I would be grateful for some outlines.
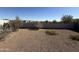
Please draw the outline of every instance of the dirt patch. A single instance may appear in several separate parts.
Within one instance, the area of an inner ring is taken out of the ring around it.
[[[5,39],[5,41],[1,42],[0,43],[0,51],[11,51],[18,52],[16,51],[23,52],[21,51],[25,52],[23,51],[28,52],[56,52],[54,51],[59,52],[69,52],[67,51],[72,52],[73,51],[74,52],[79,51],[79,41],[74,41],[70,39],[69,38],[70,35],[75,34],[73,35],[79,34],[79,33],[74,32],[69,30],[55,29],[52,30],[54,31],[59,34],[57,35],[52,36],[46,35],[45,31],[49,30],[47,29],[40,29],[37,31],[33,30],[35,31],[31,30],[25,29],[20,29],[16,32],[13,32],[8,35]]]

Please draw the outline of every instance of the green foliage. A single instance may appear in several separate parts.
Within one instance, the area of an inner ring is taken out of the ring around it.
[[[24,20],[23,23],[26,23],[26,20]]]
[[[79,24],[79,19],[73,19],[73,23],[75,24]]]
[[[48,23],[48,20],[46,20],[45,23]]]
[[[51,35],[56,35],[57,33],[56,32],[52,30],[49,30],[45,32],[46,34]]]
[[[57,23],[57,21],[55,20],[53,20],[53,23]]]
[[[73,16],[69,15],[64,15],[61,19],[62,21],[60,22],[65,23],[72,23],[73,19]]]

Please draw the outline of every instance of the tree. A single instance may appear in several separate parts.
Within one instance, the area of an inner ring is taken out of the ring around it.
[[[73,19],[73,24],[79,24],[79,19]]]
[[[9,23],[12,30],[13,31],[17,31],[15,30],[19,29],[20,26],[22,22],[19,18],[17,15],[15,20],[10,20],[10,22]]]
[[[55,20],[53,20],[53,23],[57,23],[57,21]]]
[[[18,16],[16,16],[16,19],[14,21],[16,28],[19,28],[21,24],[21,22],[22,22]]]
[[[16,15],[16,20],[20,20],[21,19],[17,16]]]
[[[45,23],[48,23],[48,20],[46,20]]]
[[[67,23],[72,23],[73,17],[74,16],[68,15],[64,15],[61,19],[62,21],[60,22]]]
[[[26,20],[23,20],[23,23],[26,23]]]

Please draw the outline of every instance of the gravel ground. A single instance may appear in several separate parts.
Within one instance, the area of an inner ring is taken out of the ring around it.
[[[44,32],[49,29],[41,29],[37,30],[23,29],[19,29],[18,31],[14,32],[11,33],[4,38],[4,41],[1,41],[0,44],[0,51],[2,51],[7,52],[5,51],[12,52],[77,52],[78,51],[79,53],[79,41],[76,41],[69,39],[69,37],[72,33],[74,35],[79,34],[79,33],[68,30],[60,29],[51,29],[54,31],[59,34],[55,35],[51,36],[53,35],[48,35]]]

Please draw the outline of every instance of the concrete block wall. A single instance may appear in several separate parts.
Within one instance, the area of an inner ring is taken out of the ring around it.
[[[74,24],[68,24],[56,23],[58,24],[52,23],[28,23],[24,24],[20,27],[29,28],[36,28],[34,27],[43,28],[47,28],[50,29],[48,28],[59,29],[73,29],[74,28]]]

